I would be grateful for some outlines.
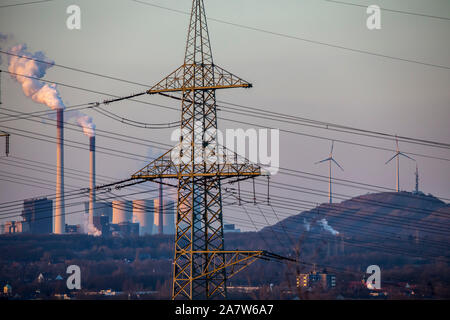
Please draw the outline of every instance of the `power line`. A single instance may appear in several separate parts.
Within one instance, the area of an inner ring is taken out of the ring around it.
[[[437,256],[428,254],[415,253],[402,250],[396,247],[392,247],[382,246],[374,244],[368,244],[364,240],[350,239],[346,239],[344,244],[355,247],[359,247],[367,249],[377,249],[385,253],[393,255],[398,255],[425,258],[438,260],[439,261],[448,262],[448,258],[441,259],[440,252],[437,252]],[[326,241],[327,240],[334,240],[335,238],[334,236],[314,235],[309,235],[309,239],[314,239]],[[228,220],[236,221],[241,224],[245,226],[245,222],[242,222],[242,219],[236,218],[228,218]],[[291,234],[296,235],[302,235],[303,233],[296,231],[292,231]],[[256,224],[264,226],[264,224],[257,222],[254,223]],[[398,239],[394,239],[391,241],[398,241]],[[262,230],[257,233],[263,232]]]
[[[413,225],[408,223],[403,223],[405,220],[414,221],[416,220],[414,218],[384,217],[382,213],[376,213],[376,211],[368,221],[376,221],[380,222],[387,223],[392,226],[396,226],[399,222],[404,224],[402,225],[411,227],[411,229],[415,230],[418,228],[425,231],[426,230],[435,232],[439,232],[444,231],[447,236],[448,230],[443,223],[438,224],[434,224],[428,223],[428,225],[420,226]],[[315,204],[312,201],[295,199],[278,195],[274,197],[280,201],[279,205],[285,206],[302,204],[306,203],[311,204]],[[340,216],[347,217],[354,219],[360,219],[364,220],[366,218],[353,215],[359,212],[366,213],[371,213],[371,211],[367,211],[358,209],[356,209],[351,212],[339,212]],[[368,203],[376,207],[388,207],[382,205],[384,204],[373,202],[375,203]],[[330,209],[330,211],[338,211],[339,208],[332,207],[328,207],[323,209],[325,210]],[[407,207],[405,208],[392,208],[390,209],[403,210],[401,211],[411,212]],[[242,193],[252,195],[252,192],[246,191],[241,191]],[[448,215],[442,217],[446,219],[450,219]],[[431,214],[436,212],[430,212]],[[302,193],[302,191],[298,191]]]
[[[290,39],[297,40],[318,45],[330,47],[337,49],[368,55],[398,61],[410,63],[448,70],[450,70],[449,66],[434,64],[411,59],[397,57],[385,54],[370,52],[370,51],[347,47],[340,45],[333,44],[315,40],[305,38],[272,31],[240,24],[234,23],[219,19],[211,18],[206,18],[208,20],[245,29],[281,37]],[[182,14],[189,15],[189,13],[179,10],[173,9],[166,7],[142,1],[135,0],[131,0],[131,1],[150,6]]]
[[[323,129],[369,137],[394,141],[410,143],[420,145],[450,149],[450,144],[441,142],[408,137],[395,135],[377,131],[369,130],[336,124],[334,123],[326,122],[294,116],[272,111],[269,111],[257,108],[218,101],[230,105],[237,106],[243,109],[250,109],[251,111],[246,111],[237,114],[255,117],[255,111],[257,116],[263,119],[292,124],[298,124],[315,128]],[[224,112],[236,113],[236,111],[228,111],[224,109]],[[227,106],[226,109],[234,109]]]
[[[378,186],[356,182],[348,180],[340,179],[335,178],[334,180],[337,180],[352,183],[356,183],[361,185],[365,187],[372,187],[391,191],[395,189]],[[328,179],[328,177],[301,171],[284,168],[279,168],[289,172],[290,176],[294,173],[298,173],[310,175]],[[142,146],[144,144],[133,141],[128,141],[116,138],[104,136],[111,139],[117,139],[120,141],[124,141]],[[128,137],[133,138],[133,140],[138,140],[146,142],[150,141],[154,143],[158,143],[150,140],[145,140],[140,138],[127,136]],[[97,134],[101,136],[98,132],[104,132],[109,133],[113,135],[118,135],[117,133],[97,129]],[[146,145],[145,146],[150,147],[161,148],[153,145]],[[341,183],[337,183],[339,184],[351,187],[353,186]],[[374,189],[364,188],[365,190],[375,191]],[[37,120],[26,119],[30,121],[38,122]],[[159,143],[159,144],[170,147],[170,145]],[[10,109],[4,108],[9,111],[17,112]],[[298,176],[304,178],[306,177],[300,176]],[[359,189],[361,187],[355,187]],[[53,124],[47,124],[50,125],[55,125]],[[68,124],[74,126],[76,125]],[[310,177],[306,179],[311,179]],[[316,181],[321,181],[320,179]]]
[[[302,125],[308,125],[314,127],[321,126],[320,129],[334,130],[347,133],[355,133],[346,131],[341,131],[344,129],[359,132],[366,136],[387,139],[394,141],[397,139],[402,142],[406,142],[410,143],[415,142],[426,145],[430,144],[434,146],[439,146],[447,148],[450,148],[450,144],[439,142],[402,136],[395,135],[382,132],[352,127],[329,122],[327,122],[291,115],[285,114],[278,112],[265,110],[261,108],[257,108],[224,101],[218,101],[218,102],[240,108],[253,110],[248,114],[254,118],[256,110],[261,115],[270,116],[270,120],[278,121],[279,119],[272,117],[275,115],[292,120],[304,122]],[[89,74],[108,79],[111,79],[127,83],[136,84],[142,86],[151,87],[151,85],[143,84],[124,79],[87,71],[80,69],[48,62],[30,57],[14,54],[0,50],[0,53],[16,56],[38,62],[56,66],[67,69]],[[159,124],[142,123],[142,122],[135,121],[116,115],[109,111],[110,114],[113,115],[120,120],[134,122],[143,126],[167,126],[178,122]],[[76,106],[88,106],[88,108],[98,107],[99,103],[89,103]],[[168,97],[180,100],[180,98],[168,95]],[[108,104],[116,101],[118,99],[107,102]],[[121,100],[125,98],[116,96],[114,96]],[[100,108],[103,112],[109,112],[105,110]],[[169,108],[171,109],[178,110],[177,108]],[[225,110],[231,108],[227,106]],[[42,81],[51,82],[42,79]],[[139,94],[145,94],[145,92]],[[31,115],[34,113],[28,113]]]
[[[13,121],[18,120],[24,120],[35,117],[43,116],[47,116],[58,113],[57,112],[57,110],[50,110],[46,109],[48,110],[44,110],[26,113],[20,113],[20,115],[11,115],[5,116],[0,118],[0,123],[3,122]],[[93,103],[86,103],[84,104],[80,104],[66,107],[64,110],[66,112],[76,111],[91,108],[93,107]]]
[[[280,167],[281,170],[288,171],[288,175],[291,176],[297,176],[303,178],[315,180],[322,182],[327,182],[327,181],[316,179],[309,177],[307,177],[301,176],[294,174],[300,172],[298,173],[325,178],[329,178],[324,176],[296,170],[281,168]],[[336,184],[340,184],[346,186],[347,186],[358,189],[367,189],[365,184],[360,183],[349,180],[341,179],[333,179],[335,180],[353,183],[359,184],[362,186],[352,186],[344,183],[336,182],[334,183]],[[53,143],[53,141],[49,141],[49,140],[32,137],[25,135],[17,134],[17,135],[40,140]],[[121,155],[112,154],[108,152],[104,152],[98,151],[99,152],[120,157],[125,157]],[[135,158],[126,157],[124,158],[136,161],[141,161]],[[81,149],[87,149],[80,147],[76,146],[68,145],[69,147],[73,147]],[[390,190],[392,190],[393,189],[377,186],[374,187]],[[113,149],[107,148],[105,149],[110,150],[116,152],[121,152],[123,151],[118,151]],[[51,136],[45,136],[47,137],[54,138]],[[133,156],[138,156],[135,154],[133,154]],[[80,143],[78,144],[82,144],[84,143]],[[143,156],[143,158],[147,158],[145,157]]]
[[[282,129],[278,129],[282,132],[304,136],[323,140],[340,142],[346,144],[375,149],[380,150],[389,151],[391,152],[396,150],[384,148],[366,144],[358,143],[340,139],[335,139],[316,135],[308,134],[301,132],[290,130]],[[92,90],[69,85],[63,83],[46,80],[40,78],[32,77],[28,77],[31,78],[50,83],[55,83],[62,86],[98,94],[101,94],[115,97],[120,98],[119,96]],[[151,103],[133,99],[127,99],[131,101],[154,106],[172,110],[179,111],[179,109],[177,108],[164,105]],[[406,154],[450,162],[450,159],[409,152],[403,152]],[[221,119],[226,121],[230,121],[243,124],[261,126],[261,125],[253,123],[231,119],[221,117]],[[2,70],[4,72],[10,73],[15,75],[27,77],[27,76]],[[434,143],[439,144],[439,141]],[[96,103],[90,103],[93,104],[98,104]]]
[[[83,73],[108,79],[122,82],[130,84],[142,86],[147,87],[149,87],[149,85],[132,81],[121,78],[116,77],[102,74],[89,71],[82,69],[55,63],[30,57],[23,55],[15,54],[11,52],[0,50],[0,54],[1,53],[8,55],[26,59],[35,61],[40,63],[58,67],[69,70]]]
[[[289,234],[298,236],[303,234],[297,230],[290,229],[287,234],[280,226],[265,226],[265,224],[256,221],[255,225],[258,224],[266,227],[263,229],[261,229],[260,233],[267,233],[271,231],[274,234],[279,233],[286,234],[286,237],[289,237]],[[437,249],[435,253],[439,255],[441,251],[447,249],[447,242],[440,241],[428,241],[426,242],[422,241],[422,243],[426,243],[428,248],[433,249]],[[397,243],[400,241],[399,237],[379,237],[379,233],[369,232],[378,236],[371,239],[386,240],[392,241]],[[364,236],[368,235],[359,229],[350,227],[347,225],[345,228],[348,230],[352,230],[357,235]],[[321,235],[319,236],[311,236],[314,238],[323,240],[327,240],[326,236]],[[346,243],[350,243],[355,240],[361,243],[362,241],[355,239],[351,239],[347,237]],[[336,236],[332,236],[330,235],[329,239],[334,240]],[[399,250],[395,247],[385,247],[388,248],[392,248],[398,252]],[[232,219],[242,221],[246,221],[238,218],[230,218]],[[287,245],[280,241],[278,242],[284,247]],[[404,254],[409,255],[409,253],[403,251],[399,251]],[[241,226],[242,223],[245,227],[245,222],[239,222]],[[244,209],[245,207],[244,205],[238,209]],[[252,215],[259,215],[256,211]],[[424,255],[412,255],[415,256],[426,256]],[[436,258],[436,255],[431,257]],[[334,223],[335,226],[339,224]],[[406,238],[405,241],[409,241]],[[429,257],[431,255],[425,255]],[[366,241],[368,239],[366,236]],[[379,248],[381,247],[377,246]]]
[[[116,132],[96,128],[96,136],[112,139],[123,142],[127,142],[137,144],[141,146],[156,148],[162,149],[161,147],[153,145],[156,144],[166,147],[171,147],[171,145],[153,140],[147,139],[143,139],[138,137],[126,135],[124,134],[120,134]],[[64,127],[67,129],[78,132],[80,128],[79,125],[74,124],[66,121],[62,122],[70,127]],[[6,111],[15,113],[20,114],[20,112],[5,107],[1,109]],[[56,121],[55,119],[49,119],[45,117],[41,116],[34,116],[38,118],[47,120]],[[26,120],[38,123],[43,123],[40,121],[28,118],[24,120]],[[42,124],[54,126],[56,125],[52,123],[44,123]],[[150,142],[154,144],[143,144],[142,142],[146,143]],[[5,114],[4,112],[0,112],[0,114]],[[110,137],[114,135],[116,137]],[[123,139],[127,137],[129,139]],[[141,142],[135,142],[140,140]]]
[[[339,184],[350,187],[360,189],[365,189],[375,191],[364,186],[371,186],[387,190],[392,190],[394,189],[384,187],[365,184],[359,182],[355,182],[350,180],[340,179],[333,179],[335,180],[359,184],[365,187],[358,187],[346,184],[345,183],[335,182],[335,184]],[[324,176],[310,173],[297,170],[295,170],[284,168],[280,168],[281,170],[288,171],[291,176],[296,174],[297,173],[298,173],[315,176],[323,178],[329,178]],[[310,177],[299,176],[299,177],[309,179],[325,182],[326,181],[315,179],[314,179]],[[117,152],[121,152],[123,151],[118,151],[113,149],[107,148],[109,150]],[[126,157],[128,159],[139,161],[138,159]],[[45,141],[50,142],[50,141],[43,139],[36,138],[36,139]],[[75,146],[67,145],[73,147],[78,147],[76,146]],[[151,146],[153,147],[160,148],[156,146],[155,146]],[[46,136],[52,138],[54,138],[51,136]],[[132,155],[136,156],[136,153]],[[118,155],[113,154],[117,157]],[[31,137],[26,135],[25,135],[27,137]],[[133,141],[129,141],[127,142],[131,142]],[[78,144],[82,144],[84,143],[80,143]],[[111,153],[107,153],[105,154],[109,154]],[[116,138],[111,138],[114,139]],[[85,148],[80,148],[83,149]]]
[[[420,13],[411,12],[407,11],[397,10],[385,8],[380,7],[381,10],[389,12],[404,14],[409,15],[424,17],[436,19],[445,20],[450,20],[450,18],[440,16],[424,14]],[[355,6],[365,8],[366,8],[370,5],[364,5],[347,2],[334,0],[324,0],[324,1],[333,3],[346,5],[349,6]]]
[[[135,153],[132,153],[121,150],[117,150],[105,147],[98,146],[95,148],[100,149],[96,152],[117,157],[131,160],[136,161],[145,161],[150,159],[145,156],[136,155]],[[52,136],[38,133],[26,130],[19,129],[11,127],[6,127],[17,136],[21,136],[23,137],[30,138],[42,141],[53,143],[57,138]],[[83,150],[89,150],[88,142],[86,143],[65,139],[65,146],[66,146]],[[49,140],[41,138],[34,137],[21,133],[14,132],[14,131],[23,132],[50,139],[54,140]],[[124,155],[127,154],[131,156],[140,157],[141,159],[132,158]],[[99,151],[102,150],[106,150],[119,153],[119,154],[109,153],[111,152]],[[73,145],[67,143],[67,142],[75,144]]]
[[[301,235],[302,233],[298,231],[294,230],[290,230],[290,233],[294,235]],[[361,247],[373,247],[384,248],[388,248],[390,247],[385,247],[373,245],[370,246],[364,245]],[[403,254],[410,255],[410,253],[403,251],[399,251],[398,249],[394,248],[392,249],[396,250],[399,254],[399,252]],[[363,230],[356,230],[356,233],[358,233],[364,236],[365,235]],[[385,239],[390,240],[398,242],[399,238],[387,238]],[[255,225],[258,224],[263,226],[267,226],[265,224],[258,222],[251,223]],[[319,237],[316,237],[312,236],[312,238],[320,239],[324,239],[323,235]],[[438,246],[434,246],[435,249],[445,249],[439,245]],[[411,255],[414,256],[431,257],[428,255],[422,255],[416,254],[418,255]],[[283,233],[282,228],[278,227],[276,228],[279,232]],[[240,208],[238,205],[239,209],[243,208],[244,210],[245,206],[241,206]],[[350,239],[347,239],[346,243],[350,243]],[[278,208],[284,208],[281,206],[275,206]],[[352,239],[357,242],[362,242],[355,239]],[[331,239],[335,239],[335,236],[330,237]],[[258,216],[258,213],[253,214]],[[246,209],[247,213],[248,215],[248,209]],[[440,251],[436,253],[440,254]],[[438,258],[434,256],[433,256],[433,258]],[[235,219],[242,220],[238,218],[237,218]],[[227,219],[230,220],[230,218]]]
[[[34,4],[36,4],[48,2],[54,1],[56,0],[43,0],[39,1],[36,1],[24,3],[11,4],[7,5],[0,5],[0,8],[12,7],[19,6]]]

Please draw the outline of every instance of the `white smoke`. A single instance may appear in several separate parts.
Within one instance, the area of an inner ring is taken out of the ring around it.
[[[329,225],[327,220],[324,218],[320,220],[319,219],[318,224],[322,226],[323,229],[327,231],[336,236],[337,235],[340,233],[334,229]]]
[[[96,127],[93,121],[92,117],[85,115],[79,115],[77,118],[77,123],[82,127],[83,131],[86,136],[91,137],[95,136],[95,127]]]
[[[12,73],[12,77],[21,84],[24,94],[35,102],[43,104],[53,109],[64,109],[65,106],[60,96],[56,84],[48,84],[38,79],[40,79],[45,76],[47,69],[51,68],[54,62],[46,57],[43,52],[37,52],[33,54],[27,51],[27,46],[24,44],[12,46],[9,52],[18,56],[9,56],[9,62],[8,71]],[[48,63],[43,63],[33,60],[25,58],[26,57],[47,62]]]
[[[12,77],[21,84],[24,94],[35,102],[43,104],[53,109],[64,109],[65,107],[58,90],[56,84],[48,84],[39,80],[45,76],[47,70],[53,66],[54,62],[45,56],[43,52],[38,52],[32,53],[28,52],[26,44],[20,44],[12,47],[9,52],[17,56],[10,56],[9,61],[8,71],[12,73]],[[74,118],[83,130],[84,134],[90,137],[95,136],[95,125],[92,118],[79,111],[65,111],[65,116],[66,120]],[[0,34],[0,40],[9,38],[7,36]],[[46,63],[34,61],[36,60],[45,61]]]
[[[310,230],[311,225],[306,219],[305,217],[303,220],[305,229],[309,232]]]
[[[101,236],[102,234],[103,233],[99,230],[93,225],[89,223],[89,216],[88,214],[84,214],[83,217],[83,230],[85,234],[96,236]]]

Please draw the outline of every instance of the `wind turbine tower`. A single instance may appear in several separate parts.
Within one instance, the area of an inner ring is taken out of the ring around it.
[[[327,162],[329,163],[329,202],[331,205],[332,201],[332,162],[334,162],[343,172],[344,170],[333,157],[334,141],[332,141],[331,151],[330,152],[329,157],[323,160],[319,161],[314,164],[317,164]]]
[[[419,191],[419,175],[418,166],[416,162],[416,167],[415,176],[416,180],[415,187],[415,191],[418,195]]]
[[[403,156],[411,160],[415,161],[416,160],[412,158],[403,153],[399,150],[399,145],[397,135],[396,137],[396,152],[394,156],[388,160],[385,164],[387,164],[395,158],[396,158],[396,177],[397,175],[396,184],[396,191],[399,192],[400,192],[400,176],[399,172],[400,156]]]

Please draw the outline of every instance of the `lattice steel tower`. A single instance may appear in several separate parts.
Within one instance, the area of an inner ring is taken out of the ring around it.
[[[214,64],[212,54],[203,0],[193,0],[185,56],[184,64],[146,92],[148,94],[159,94],[181,101],[181,132],[179,145],[170,150],[133,175],[129,180],[162,182],[160,179],[177,179],[178,196],[176,222],[175,249],[173,264],[173,287],[172,298],[199,299],[206,299],[218,297],[226,297],[226,280],[253,262],[259,257],[269,255],[264,251],[224,251],[224,244],[221,183],[226,179],[242,180],[262,175],[261,168],[219,144],[217,140],[217,131],[216,90],[231,88],[251,88],[251,84]]]

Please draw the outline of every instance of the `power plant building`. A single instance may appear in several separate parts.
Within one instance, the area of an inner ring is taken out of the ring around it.
[[[109,221],[107,222],[112,223],[113,210],[112,209],[112,202],[95,202],[94,209],[95,207],[95,212],[94,216],[107,216]],[[89,216],[89,209],[90,203],[91,202],[88,201],[84,202],[85,211],[85,214]]]
[[[6,234],[22,233],[26,233],[29,232],[28,225],[28,224],[22,222],[24,221],[6,221],[4,224],[3,233]]]
[[[23,219],[22,224],[22,230],[27,230],[33,234],[49,234],[53,232],[53,201],[46,198],[41,198],[37,199],[32,199],[24,200],[24,208],[21,215]]]

